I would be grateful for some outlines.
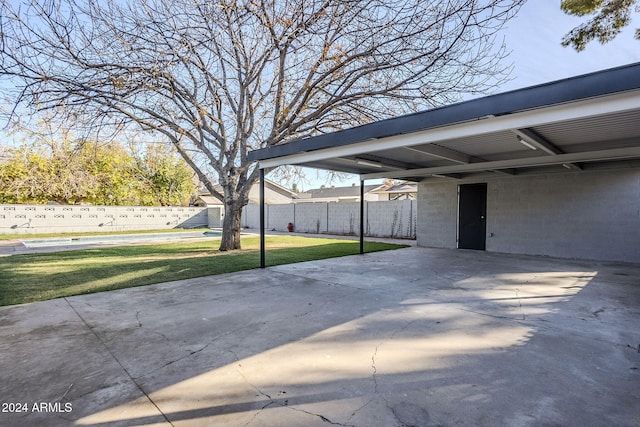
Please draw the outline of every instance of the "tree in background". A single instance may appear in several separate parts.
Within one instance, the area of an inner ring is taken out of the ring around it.
[[[67,140],[61,142],[51,140],[44,142],[27,144],[11,149],[6,149],[0,163],[0,203],[41,203],[54,202],[62,204],[89,203],[99,205],[140,205],[149,206],[186,205],[195,189],[192,171],[175,153],[164,148],[150,147],[138,158],[118,143],[99,144],[92,142],[75,144]]]
[[[604,44],[614,39],[621,31],[625,27],[630,23],[632,11],[639,11],[638,0],[561,0],[561,7],[562,11],[568,14],[579,16],[595,15],[590,20],[576,27],[563,37],[562,44],[564,47],[571,46],[577,51],[583,51],[587,44],[595,39]],[[636,29],[635,38],[640,40],[640,29]]]
[[[495,36],[526,0],[282,0],[25,0],[17,7],[1,0],[0,76],[10,79],[8,94],[17,108],[24,108],[31,116],[41,111],[54,115],[55,119],[93,130],[126,131],[135,127],[148,133],[150,139],[168,141],[197,174],[208,191],[224,203],[225,213],[220,250],[240,249],[241,208],[248,203],[249,189],[258,180],[257,166],[247,161],[248,151],[455,101],[463,94],[491,92],[508,74],[509,66],[502,63],[507,49]],[[216,177],[223,191],[218,191],[212,177]]]
[[[154,144],[147,145],[145,151],[136,157],[133,182],[137,184],[141,205],[158,205],[167,206],[188,204],[191,196],[195,193],[196,187],[194,180],[194,172],[176,153],[170,146]]]

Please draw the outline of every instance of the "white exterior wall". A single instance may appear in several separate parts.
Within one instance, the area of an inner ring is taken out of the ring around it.
[[[207,217],[208,218],[207,225],[209,228],[221,228],[223,223],[224,215],[224,208],[221,206],[207,206]]]
[[[55,233],[62,232],[98,232],[160,229],[206,227],[208,223],[208,217],[207,208],[197,207],[173,207],[79,206],[49,205],[0,205],[0,233],[13,234]]]
[[[540,255],[569,258],[640,262],[640,169],[623,169],[529,176],[495,178],[479,181],[444,182],[435,184],[421,183],[418,191],[420,204],[423,208],[418,215],[417,245],[423,246],[455,248],[457,231],[457,192],[458,184],[487,181],[487,230],[486,247],[488,251]]]

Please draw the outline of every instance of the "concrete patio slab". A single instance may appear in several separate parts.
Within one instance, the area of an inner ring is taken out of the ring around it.
[[[460,425],[495,426],[640,426],[640,265],[604,263],[411,247],[400,250],[296,264],[16,306],[0,308],[0,425],[43,426],[91,425],[96,426],[328,426],[437,426]]]

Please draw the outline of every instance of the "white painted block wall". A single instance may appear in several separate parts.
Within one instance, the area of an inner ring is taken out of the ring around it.
[[[356,235],[360,235],[360,202],[340,202],[338,203],[330,203],[326,204],[328,209],[328,215],[329,219],[327,232],[335,234]]]
[[[418,213],[417,245],[422,246],[452,248],[457,247],[457,192],[458,184],[487,181],[487,251],[523,254],[544,255],[558,257],[617,261],[640,262],[640,169],[630,169],[587,171],[574,173],[494,178],[481,181],[449,181],[431,184],[427,182],[419,184],[418,198],[421,209]]]
[[[24,234],[70,232],[90,232],[127,231],[157,229],[206,227],[208,223],[208,214],[206,208],[192,207],[180,207],[90,206],[34,205],[0,205],[0,233],[15,234]]]
[[[360,235],[360,202],[318,202],[316,203],[280,204],[271,204],[265,205],[265,221],[267,230],[287,231],[287,223],[292,222],[297,232],[354,235]],[[365,226],[365,234],[369,236],[407,238],[411,239],[415,238],[417,219],[417,202],[412,200],[365,202],[364,208]],[[259,205],[250,204],[243,210],[242,225],[248,229],[259,229]]]

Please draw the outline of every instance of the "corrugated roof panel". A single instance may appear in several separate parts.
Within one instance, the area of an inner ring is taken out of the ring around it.
[[[394,149],[392,150],[388,150],[373,152],[376,156],[387,158],[406,163],[417,165],[421,167],[428,167],[443,166],[451,164],[451,161],[444,160],[425,153],[423,154],[413,150],[403,149]]]
[[[500,132],[481,135],[438,142],[438,144],[447,148],[473,156],[482,158],[504,152],[518,151],[523,147],[513,132]]]
[[[632,138],[637,138],[640,133],[640,110],[635,110],[622,113],[605,114],[597,117],[588,117],[576,120],[534,127],[535,131],[550,141],[559,146],[568,145],[581,144],[611,140],[622,140]]]

